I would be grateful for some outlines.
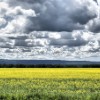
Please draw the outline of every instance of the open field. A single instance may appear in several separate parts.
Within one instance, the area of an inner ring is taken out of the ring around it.
[[[15,68],[10,69],[5,68],[1,68],[0,71],[0,100],[100,100],[100,69],[90,68],[92,69],[86,68],[88,69],[79,68],[73,69],[75,68],[68,68],[70,69],[64,68],[60,68],[56,69],[50,68],[36,68],[32,69],[32,68],[21,69]]]

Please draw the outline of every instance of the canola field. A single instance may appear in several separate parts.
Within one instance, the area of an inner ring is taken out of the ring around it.
[[[1,68],[0,71],[0,100],[100,100],[100,69],[92,68],[85,68],[87,69],[81,68],[32,68]]]

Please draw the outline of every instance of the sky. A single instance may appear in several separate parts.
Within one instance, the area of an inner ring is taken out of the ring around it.
[[[0,59],[19,59],[24,60],[22,59],[49,60],[85,60],[100,61],[100,0],[0,0]]]

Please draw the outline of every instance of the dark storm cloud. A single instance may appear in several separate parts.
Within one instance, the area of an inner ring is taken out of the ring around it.
[[[93,0],[97,3],[98,5],[98,1],[97,0]]]
[[[27,47],[28,46],[26,42],[24,41],[26,40],[21,40],[23,39],[19,40],[15,40],[15,42],[14,46],[26,46]]]
[[[61,38],[57,39],[51,39],[50,44],[50,45],[61,46],[65,46],[63,45],[70,47],[76,47],[83,46],[87,44],[88,44],[89,40],[90,42],[90,37],[92,36],[88,36],[88,33],[86,37],[85,35],[84,37],[85,33],[81,31],[75,31],[73,32],[68,32],[70,33],[63,32],[59,33],[61,34]],[[86,38],[87,38],[87,39],[86,40]]]
[[[91,23],[88,23],[88,30],[89,30],[95,33],[99,33],[100,31],[100,18],[97,18],[93,20],[89,22]]]
[[[87,41],[81,40],[82,39],[76,40],[68,40],[64,39],[61,39],[57,40],[52,40],[50,44],[53,45],[59,46],[63,46],[64,45],[69,47],[82,46],[87,44]]]
[[[15,39],[20,40],[20,39],[24,40],[28,38],[28,37],[24,35],[22,36],[15,36],[17,37],[11,36],[7,38],[14,40],[12,39],[17,40]]]
[[[16,0],[18,1],[12,0],[8,0],[9,4],[14,6],[18,6],[20,5],[24,8],[26,9],[29,8],[35,11],[36,15],[36,17],[31,17],[29,18],[27,23],[26,30],[27,32],[34,31],[66,31],[81,30],[85,28],[84,26],[91,20],[97,17],[97,13],[96,10],[97,4],[92,0],[88,1],[88,0],[70,0],[71,1],[67,0]]]

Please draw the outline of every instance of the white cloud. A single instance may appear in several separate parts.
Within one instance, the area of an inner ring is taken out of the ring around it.
[[[9,8],[9,9],[6,13],[6,15],[12,17],[16,17],[16,15],[23,15],[27,17],[28,16],[35,17],[36,16],[35,11],[31,9],[27,10],[26,10],[19,6],[18,6],[14,8]]]
[[[0,18],[0,27],[6,24],[6,20],[4,18]]]
[[[20,33],[24,31],[26,26],[27,26],[28,21],[28,17],[35,17],[36,15],[34,10],[30,9],[26,10],[28,9],[23,9],[21,6],[11,7],[5,2],[0,2],[0,33],[11,33],[15,32],[13,33],[19,32],[20,32]]]

